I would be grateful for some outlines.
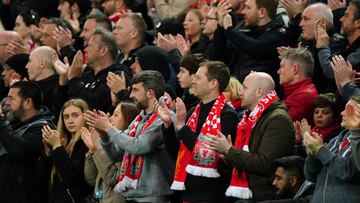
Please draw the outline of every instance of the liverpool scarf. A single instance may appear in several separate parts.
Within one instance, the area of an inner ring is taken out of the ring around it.
[[[187,173],[197,176],[201,176],[205,177],[216,178],[220,176],[217,170],[218,167],[219,157],[215,151],[207,149],[204,143],[205,136],[211,135],[218,136],[216,131],[221,131],[220,115],[223,108],[226,103],[226,99],[222,93],[217,99],[211,109],[202,127],[192,152],[189,151],[183,143],[181,143],[176,164],[175,172],[174,177],[174,181],[172,184],[171,189],[176,190],[185,190],[184,182],[185,182]],[[197,123],[200,112],[200,108],[202,103],[200,102],[196,107],[193,113],[188,120],[186,125],[190,127],[193,132],[196,132]]]
[[[249,142],[251,137],[251,133],[262,114],[272,103],[278,99],[276,92],[272,91],[261,100],[251,112],[249,116],[247,111],[245,112],[241,121],[238,125],[237,130],[237,134],[235,142],[234,147],[249,152]],[[230,196],[243,199],[248,199],[252,198],[252,192],[249,188],[249,185],[247,180],[247,176],[245,170],[239,171],[234,167],[232,172],[232,176],[230,184],[226,192],[226,196]]]
[[[134,155],[127,152],[125,152],[122,161],[120,169],[119,181],[116,185],[114,190],[119,193],[125,190],[128,188],[136,189],[138,181],[140,177],[144,160],[144,156],[142,155]],[[129,135],[131,137],[135,137],[136,130],[138,125],[141,120],[141,115],[138,115],[135,119],[134,123],[131,127]],[[155,121],[158,116],[155,112],[146,122],[142,130],[141,131],[139,136],[144,133],[147,128]]]

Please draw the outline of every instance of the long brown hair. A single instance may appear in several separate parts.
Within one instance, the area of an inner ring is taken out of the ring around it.
[[[80,99],[71,99],[64,103],[64,104],[60,112],[59,121],[58,119],[57,129],[56,129],[60,136],[61,142],[65,149],[69,157],[71,157],[72,156],[75,144],[81,139],[81,133],[80,131],[81,127],[85,126],[85,122],[83,118],[83,120],[81,126],[79,126],[74,136],[72,136],[70,132],[67,130],[64,122],[63,113],[65,109],[71,106],[73,106],[77,107],[84,113],[89,109],[87,104],[84,100]],[[57,170],[56,170],[55,166],[53,166],[51,174],[50,183],[50,185],[53,185],[54,180],[57,174]]]
[[[118,130],[123,130],[127,129],[130,124],[136,117],[140,112],[140,111],[136,106],[134,103],[130,102],[121,102],[117,105],[120,106],[121,106],[121,114],[123,115],[124,121],[124,125],[125,129],[120,129]]]

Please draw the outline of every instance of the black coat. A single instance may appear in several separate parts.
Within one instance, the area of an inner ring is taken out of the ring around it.
[[[0,119],[0,127],[1,131],[0,136],[0,142],[9,153],[0,156],[0,202],[8,202],[15,203],[19,202],[24,203],[30,202],[39,203],[39,197],[47,193],[43,190],[48,185],[40,184],[45,182],[38,179],[37,173],[38,159],[43,151],[42,136],[41,130],[45,123],[53,126],[51,114],[46,110],[40,110],[39,114],[36,115],[23,122],[15,121],[10,124],[4,119]],[[31,127],[26,129],[22,136],[15,136],[13,132],[27,125]],[[46,122],[30,125],[39,119],[42,119]]]

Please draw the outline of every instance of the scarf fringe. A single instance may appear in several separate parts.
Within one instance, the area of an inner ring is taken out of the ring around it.
[[[175,190],[183,191],[186,190],[184,182],[176,181],[174,180],[170,188],[170,189]]]
[[[220,175],[217,170],[218,169],[212,168],[206,168],[192,165],[188,164],[186,168],[186,172],[195,176],[199,176],[211,178],[216,178],[220,177]]]
[[[252,192],[249,188],[245,187],[233,186],[229,186],[227,190],[226,191],[225,195],[229,197],[234,197],[242,199],[251,199],[252,197]]]
[[[122,181],[117,183],[115,186],[114,191],[118,193],[120,193],[126,190],[126,188],[130,188],[135,189],[137,188],[138,180],[136,179],[132,179],[127,176],[126,175]]]

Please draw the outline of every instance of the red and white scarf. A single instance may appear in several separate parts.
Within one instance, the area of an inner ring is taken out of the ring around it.
[[[119,181],[116,185],[114,190],[119,193],[127,189],[128,188],[136,189],[138,181],[140,177],[144,160],[144,156],[142,155],[136,155],[125,152],[122,161],[120,169]],[[131,137],[135,137],[136,130],[138,126],[138,125],[142,118],[139,114],[135,119],[134,123],[131,127],[129,135]],[[155,112],[146,122],[142,130],[141,131],[139,136],[141,136],[150,125],[157,119],[158,116]]]
[[[221,131],[220,115],[223,108],[226,103],[226,99],[222,93],[217,99],[211,109],[202,127],[192,152],[189,151],[185,145],[181,142],[180,148],[179,150],[174,177],[174,181],[172,184],[171,189],[176,190],[185,190],[185,186],[184,183],[186,179],[187,173],[191,174],[195,176],[199,176],[212,178],[216,178],[220,176],[217,170],[218,167],[219,157],[216,152],[205,147],[204,136],[210,135],[217,136],[217,130]],[[200,102],[196,107],[193,113],[188,120],[186,125],[188,125],[193,132],[196,132],[197,123],[200,112],[200,108],[203,102]]]
[[[251,112],[249,116],[247,112],[244,114],[242,119],[237,128],[237,134],[235,142],[234,147],[249,152],[249,142],[251,137],[251,133],[262,114],[272,103],[278,99],[276,92],[272,91],[261,100]],[[232,176],[230,184],[225,194],[228,196],[244,199],[248,199],[252,198],[252,192],[249,187],[245,170],[239,171],[234,167],[232,172]]]

